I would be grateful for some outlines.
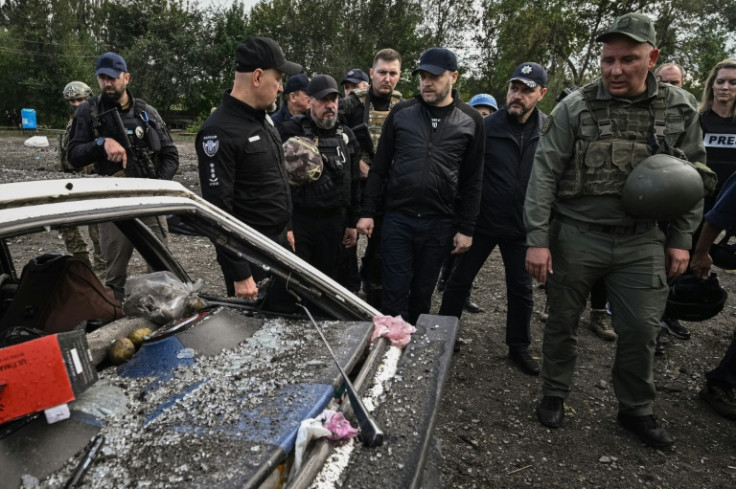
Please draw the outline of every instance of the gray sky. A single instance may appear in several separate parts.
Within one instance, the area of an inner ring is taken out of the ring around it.
[[[261,0],[190,0],[194,3],[198,3],[202,8],[206,8],[210,6],[217,8],[226,8],[233,4],[235,1],[239,1],[239,3],[243,3],[247,12],[254,5]]]

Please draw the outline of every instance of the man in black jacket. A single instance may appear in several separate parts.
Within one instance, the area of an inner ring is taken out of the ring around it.
[[[285,148],[290,147],[288,140],[293,137],[304,137],[314,141],[323,160],[323,166],[319,177],[305,182],[292,178],[293,225],[296,248],[296,254],[332,278],[337,276],[337,259],[342,247],[353,248],[357,242],[356,224],[360,202],[359,197],[359,174],[358,161],[361,153],[352,130],[338,122],[338,102],[339,94],[337,82],[330,75],[317,75],[308,83],[307,92],[310,98],[310,108],[307,115],[293,117],[281,126],[280,132]],[[287,170],[293,168],[300,173],[300,168],[291,166],[290,156],[287,151]]]
[[[506,343],[509,349],[509,358],[524,372],[531,375],[539,375],[539,365],[528,353],[530,341],[530,323],[533,307],[531,276],[525,271],[526,237],[522,214],[524,200],[540,130],[546,117],[536,106],[546,93],[547,73],[538,63],[526,62],[517,67],[509,83],[505,107],[484,119],[486,141],[481,204],[481,211],[475,231],[473,246],[459,261],[445,288],[440,314],[461,317],[464,302],[469,295],[473,280],[494,248],[499,246],[505,267],[508,308],[506,327]]]
[[[266,112],[281,91],[283,74],[295,75],[301,71],[301,65],[286,61],[280,47],[274,40],[264,37],[253,37],[237,46],[234,84],[232,89],[225,92],[220,106],[205,122],[197,135],[195,146],[197,152],[202,195],[205,199],[233,215],[276,242],[294,248],[293,235],[290,230],[292,209],[289,184],[284,165],[281,139]],[[253,299],[258,297],[258,289],[248,261],[216,246],[218,260],[225,278],[228,295]]]
[[[373,217],[385,200],[385,210],[381,243],[383,258],[383,313],[400,316],[414,324],[421,313],[429,313],[432,295],[442,262],[448,253],[463,253],[470,248],[480,203],[483,149],[484,145],[482,116],[474,109],[461,101],[453,86],[458,76],[456,57],[452,51],[442,48],[432,48],[425,52],[413,74],[420,73],[420,95],[396,105],[387,117],[367,182],[358,231],[368,236],[372,235],[374,224]]]
[[[108,52],[99,56],[96,62],[96,75],[101,93],[99,97],[90,97],[77,108],[70,130],[67,154],[69,163],[76,168],[82,168],[93,163],[97,174],[105,176],[116,176],[172,180],[179,163],[178,152],[164,122],[156,110],[141,99],[134,98],[127,88],[131,78],[125,60],[116,53]],[[133,245],[114,223],[99,223],[100,247],[106,263],[106,283],[118,298],[122,298],[127,275],[127,267],[133,251]],[[168,232],[165,220],[157,217],[150,217],[142,220],[162,242],[166,243]]]

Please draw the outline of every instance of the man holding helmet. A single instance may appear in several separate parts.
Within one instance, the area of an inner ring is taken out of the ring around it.
[[[605,281],[613,314],[613,327],[619,336],[613,368],[613,386],[618,399],[618,422],[650,446],[661,448],[672,446],[674,439],[656,424],[652,407],[656,393],[653,377],[654,346],[668,292],[667,278],[679,275],[687,268],[692,239],[702,214],[702,195],[690,189],[703,185],[697,173],[662,186],[656,198],[669,200],[670,210],[679,207],[673,216],[656,216],[644,206],[626,209],[621,197],[630,172],[648,158],[659,153],[679,156],[693,162],[704,161],[705,153],[697,113],[684,92],[667,84],[659,84],[649,71],[657,61],[656,34],[651,20],[638,12],[621,16],[596,39],[603,43],[600,65],[602,77],[561,100],[543,126],[525,202],[525,218],[528,246],[526,268],[535,279],[546,282],[550,308],[544,334],[542,375],[544,396],[536,412],[542,425],[559,428],[564,415],[564,402],[570,391],[577,353],[577,324],[592,285],[602,277]],[[655,223],[667,217],[672,217],[665,234]],[[662,181],[671,182],[657,165],[653,165]],[[696,195],[696,201],[685,202],[681,194]],[[685,164],[672,158],[670,165]]]

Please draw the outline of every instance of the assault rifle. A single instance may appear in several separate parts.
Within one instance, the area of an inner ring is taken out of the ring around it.
[[[116,133],[117,137],[114,138],[122,144],[128,156],[128,161],[134,164],[139,175],[146,178],[157,179],[159,178],[150,156],[144,140],[129,134],[123,123],[116,106],[115,107],[99,115],[100,119],[107,116],[111,117]],[[148,116],[146,112],[141,112],[141,118],[144,123],[146,134],[148,131]],[[147,136],[146,141],[149,141]]]

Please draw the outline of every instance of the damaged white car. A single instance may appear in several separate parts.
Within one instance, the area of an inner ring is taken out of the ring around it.
[[[0,184],[0,457],[2,487],[168,488],[437,487],[440,477],[431,461],[437,455],[432,434],[457,330],[457,319],[424,314],[405,348],[376,332],[379,312],[300,259],[179,184],[154,180],[91,178]],[[61,278],[51,263],[69,262],[59,229],[113,221],[135,246],[122,306],[107,298],[93,278]],[[212,243],[242,255],[266,274],[258,300],[246,301],[226,296]],[[191,234],[171,234],[165,247],[140,220],[151,215],[177,223]],[[323,424],[333,412],[342,413],[360,433],[355,439]],[[134,348],[121,358],[113,356],[110,346],[138,332]],[[63,380],[50,377],[57,349]],[[85,282],[66,295],[72,280]],[[102,297],[101,310],[91,307]],[[184,250],[187,259],[176,258]]]

